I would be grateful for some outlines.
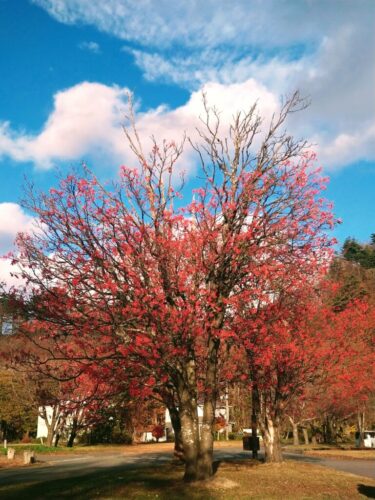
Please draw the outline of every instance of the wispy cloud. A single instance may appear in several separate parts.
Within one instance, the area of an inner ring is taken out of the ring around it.
[[[154,2],[134,0],[108,0],[105,4],[99,0],[32,0],[60,22],[71,24],[86,23],[128,42],[123,49],[133,54],[135,62],[141,69],[146,80],[169,82],[196,92],[209,81],[227,85],[255,80],[277,96],[299,89],[302,94],[311,97],[312,106],[303,114],[295,117],[293,124],[300,133],[317,141],[322,157],[331,166],[345,165],[360,159],[375,159],[374,147],[375,107],[375,34],[373,27],[375,16],[375,2],[371,0],[317,0],[285,1],[275,0],[257,1],[239,0],[234,3],[227,0],[182,0],[173,4],[168,0]]]
[[[91,41],[83,41],[77,46],[82,50],[91,52],[95,54],[99,54],[101,51],[100,46],[98,43]]]
[[[173,3],[168,0],[153,2],[146,0],[108,0],[104,2],[100,0],[32,0],[34,4],[43,8],[56,19],[66,24],[83,23],[96,26],[99,30],[110,33],[120,39],[132,41],[144,46],[156,48],[181,47],[194,48],[213,48],[225,45],[242,50],[247,47],[257,47],[263,50],[319,41],[326,34],[347,23],[357,23],[372,24],[371,16],[375,9],[373,0],[359,0],[355,3],[351,0],[310,0],[290,1],[270,0],[260,1],[238,0],[234,2],[227,0],[183,0]]]

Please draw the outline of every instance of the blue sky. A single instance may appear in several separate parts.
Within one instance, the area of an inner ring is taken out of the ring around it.
[[[263,115],[267,116],[277,108],[280,96],[298,89],[312,100],[310,108],[292,119],[287,127],[295,134],[306,137],[313,143],[325,172],[331,179],[327,195],[335,203],[335,213],[344,220],[334,233],[341,243],[347,235],[365,242],[374,231],[375,164],[375,2],[371,0],[254,0],[176,1],[173,5],[167,0],[0,0],[0,252],[8,251],[16,231],[27,229],[30,219],[19,205],[24,177],[33,180],[38,187],[46,190],[55,183],[55,167],[67,171],[84,160],[100,177],[113,179],[120,164],[132,162],[121,131],[126,105],[126,91],[134,91],[139,115],[139,130],[146,139],[153,133],[158,137],[177,137],[193,128],[200,109],[201,90],[207,91],[210,100],[229,116],[233,110],[247,107],[257,98]],[[195,175],[194,160],[189,150],[184,157],[186,171],[192,182]]]

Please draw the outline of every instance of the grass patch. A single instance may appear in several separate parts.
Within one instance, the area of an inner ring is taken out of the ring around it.
[[[129,445],[91,445],[93,446],[85,445],[77,445],[73,447],[59,446],[49,446],[43,445],[39,443],[32,443],[28,444],[16,443],[15,444],[9,443],[7,448],[15,448],[16,454],[25,451],[33,451],[36,453],[41,454],[48,453],[46,454],[55,453],[85,453],[106,451],[110,452],[113,451],[117,452],[120,448],[128,451],[128,449],[135,449],[139,446]],[[2,454],[6,454],[6,448],[0,448]]]
[[[335,471],[318,466],[290,461],[277,465],[257,464],[250,461],[246,463],[221,462],[213,479],[202,484],[185,485],[182,480],[183,468],[170,465],[161,467],[127,471],[119,467],[109,473],[97,473],[75,478],[67,478],[45,482],[0,486],[0,498],[12,500],[37,498],[43,500],[71,498],[88,499],[96,498],[103,499],[121,498],[128,499],[156,499],[169,500],[176,499],[207,500],[268,499],[339,499],[374,498],[375,492],[375,480]]]
[[[49,453],[61,453],[70,452],[74,450],[72,448],[60,447],[50,447],[45,445],[39,444],[19,444],[8,444],[8,448],[14,448],[16,451],[16,455],[20,455],[25,451],[33,451],[38,454]],[[0,450],[0,454],[7,455],[7,450],[3,446]]]
[[[304,451],[304,455],[312,456],[316,456],[328,458],[347,459],[375,460],[375,449],[326,449],[328,450],[322,449],[324,450],[308,450]]]
[[[284,452],[294,452],[301,453],[308,456],[318,456],[324,458],[347,459],[360,459],[375,460],[375,449],[368,448],[362,449],[355,448],[352,444],[336,445],[313,445],[288,445],[283,448]]]

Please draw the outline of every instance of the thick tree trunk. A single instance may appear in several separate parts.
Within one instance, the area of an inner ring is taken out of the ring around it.
[[[215,406],[210,402],[205,401],[204,408],[203,424],[201,428],[200,445],[200,449],[198,463],[198,480],[205,480],[209,478],[213,475],[213,425],[214,417],[211,422],[211,417],[212,413],[215,414]]]
[[[277,463],[283,461],[281,446],[280,433],[280,429],[278,423],[274,422],[268,417],[266,417],[264,424],[262,427],[262,433],[265,450],[265,462],[270,463],[274,462]]]
[[[199,428],[198,413],[196,391],[196,385],[195,364],[192,359],[185,367],[185,376],[180,378],[178,386],[179,408],[181,427],[181,432],[184,454],[185,468],[184,481],[191,482],[198,480],[199,433]]]
[[[50,424],[48,427],[48,431],[46,441],[46,446],[51,447],[53,446],[54,430],[52,426]]]
[[[220,343],[218,339],[211,338],[208,347],[208,357],[206,370],[205,393],[203,411],[203,419],[200,440],[200,449],[198,465],[198,480],[204,480],[210,478],[213,474],[213,448],[215,415],[217,391],[216,387],[217,381],[217,367],[218,351]]]
[[[267,395],[260,393],[256,387],[253,387],[254,395],[254,400],[256,403],[258,410],[258,417],[265,450],[265,463],[278,463],[283,461],[281,446],[280,418],[277,414],[277,407],[269,407],[267,400]],[[270,399],[273,405],[275,405],[276,396],[272,395]]]
[[[191,408],[185,408],[181,407],[181,430],[183,445],[185,466],[184,481],[191,482],[198,480],[197,472],[199,448],[199,434],[198,413]]]

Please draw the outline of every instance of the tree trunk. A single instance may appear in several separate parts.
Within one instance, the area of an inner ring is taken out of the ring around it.
[[[73,417],[72,426],[71,430],[67,443],[67,447],[73,447],[75,438],[76,438],[77,432],[78,423],[78,419],[77,417]]]
[[[289,415],[288,414],[288,418],[292,427],[293,440],[293,444],[294,446],[298,446],[300,444],[299,442],[298,427],[298,423]]]
[[[318,444],[317,435],[317,429],[313,423],[310,423],[310,427],[311,439],[311,443],[312,445],[316,445]]]
[[[364,447],[364,433],[365,421],[365,417],[364,412],[358,412],[357,415],[357,424],[359,435],[359,447],[362,448]]]
[[[48,425],[48,431],[46,441],[46,446],[51,447],[53,446],[54,430],[54,428],[50,425]]]
[[[306,427],[304,427],[302,428],[305,444],[305,445],[309,445],[309,440],[308,431]]]
[[[198,480],[205,480],[209,478],[213,475],[213,420],[211,415],[215,413],[215,406],[210,402],[205,401],[203,412],[203,421],[201,429],[200,446],[198,464]]]
[[[61,433],[57,432],[55,438],[54,447],[57,447],[60,439],[60,434]]]
[[[214,429],[216,402],[217,392],[216,388],[217,378],[217,367],[218,351],[220,343],[219,340],[211,337],[208,347],[208,357],[206,370],[205,391],[203,411],[203,419],[200,440],[200,448],[198,466],[198,480],[205,480],[209,478],[213,475],[213,453]]]
[[[258,410],[259,423],[262,434],[265,451],[265,463],[278,463],[283,461],[281,446],[280,419],[277,415],[276,396],[274,395],[270,398],[271,404],[276,406],[269,408],[268,403],[264,394],[260,393],[256,387],[254,387],[254,397]]]
[[[183,446],[181,426],[181,422],[179,413],[178,409],[174,406],[170,405],[168,409],[174,433],[174,458],[175,458],[183,462],[184,460],[184,451]]]
[[[185,408],[181,407],[181,430],[183,445],[185,466],[184,481],[189,482],[197,481],[198,453],[199,455],[199,433],[198,416],[197,411],[195,411],[191,408]]]
[[[292,424],[293,436],[293,445],[298,446],[300,444],[299,441],[298,430],[298,426],[297,424],[293,422]]]
[[[179,378],[178,385],[178,392],[182,440],[184,453],[185,466],[184,481],[191,482],[198,480],[199,431],[198,413],[196,391],[196,385],[195,364],[193,359],[186,364],[184,376]]]
[[[326,415],[324,421],[323,428],[323,432],[324,442],[328,444],[333,442],[333,436],[332,423],[330,418],[329,415]]]
[[[58,416],[59,410],[58,406],[53,407],[52,410],[51,420],[49,421],[46,407],[44,406],[43,405],[43,410],[41,416],[44,420],[47,428],[47,432],[46,445],[50,447],[54,446],[53,445],[53,441],[57,427],[58,421]]]
[[[280,433],[280,429],[278,423],[274,422],[268,417],[266,417],[264,425],[262,429],[262,433],[265,450],[265,463],[278,463],[283,461],[281,446]]]
[[[251,424],[253,443],[252,458],[254,459],[258,459],[258,450],[255,449],[255,445],[254,442],[257,437],[258,423],[257,418],[257,414],[259,410],[257,406],[258,401],[258,397],[257,392],[255,388],[252,388],[252,405]]]

